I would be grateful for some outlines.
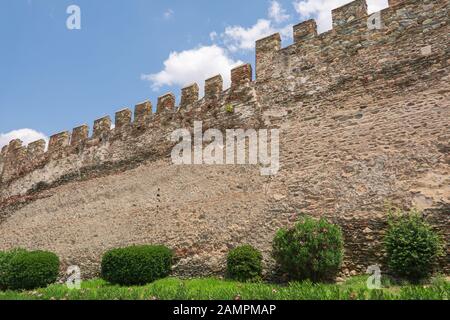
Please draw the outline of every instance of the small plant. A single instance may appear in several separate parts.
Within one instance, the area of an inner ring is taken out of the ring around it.
[[[2,289],[19,290],[29,290],[48,286],[50,284],[56,282],[59,272],[60,263],[58,258],[54,253],[43,251],[28,251],[21,249],[16,249],[11,251],[2,253],[0,255],[0,286]]]
[[[126,285],[143,285],[168,276],[170,274],[173,260],[173,254],[171,250],[164,246],[133,246],[131,247],[115,249],[109,251],[104,254],[101,265],[101,273],[103,279],[113,284]]]
[[[305,218],[304,221],[298,223],[291,229],[280,229],[273,240],[273,255],[282,272],[286,273],[292,280],[302,281],[308,279],[315,282],[334,279],[340,268],[343,258],[343,236],[340,227],[330,223],[323,219],[317,221],[310,218]]]
[[[428,278],[432,273],[437,260],[443,253],[444,243],[442,239],[422,217],[418,212],[414,210],[406,214],[399,211],[390,214],[388,222],[388,227],[384,241],[389,268],[398,276],[402,277],[410,281],[416,282],[422,279]]]
[[[231,104],[227,104],[225,107],[226,112],[229,113],[234,113],[234,106]]]
[[[227,273],[229,278],[239,281],[244,282],[257,281],[261,279],[262,269],[262,254],[258,250],[253,247],[249,245],[245,245],[236,248],[230,251],[227,258]]]

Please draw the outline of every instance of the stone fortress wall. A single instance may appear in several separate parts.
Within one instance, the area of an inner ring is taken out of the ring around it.
[[[79,265],[86,276],[97,275],[101,253],[111,248],[134,244],[151,243],[165,244],[175,249],[177,260],[176,273],[182,275],[223,274],[225,257],[230,248],[248,242],[261,250],[268,270],[272,270],[271,239],[278,228],[291,225],[303,213],[318,217],[325,217],[342,226],[346,239],[346,258],[342,274],[361,273],[371,264],[384,264],[380,241],[386,224],[386,205],[392,205],[405,209],[416,207],[422,210],[449,241],[450,188],[449,147],[450,135],[449,2],[442,0],[392,0],[389,7],[369,18],[365,0],[356,0],[333,11],[333,29],[319,35],[313,19],[294,26],[294,44],[282,49],[279,33],[256,42],[256,80],[250,63],[231,70],[232,86],[224,91],[221,75],[205,81],[204,96],[199,100],[199,86],[195,84],[183,89],[179,107],[173,93],[159,97],[154,115],[149,101],[136,105],[134,112],[124,109],[116,113],[114,127],[110,117],[95,120],[91,136],[87,124],[51,137],[47,151],[43,140],[25,146],[17,139],[0,151],[0,250],[16,247],[51,250],[60,255],[65,265]],[[169,155],[174,145],[168,137],[177,128],[192,129],[194,121],[203,121],[203,129],[264,128],[280,128],[281,172],[271,177],[260,176],[259,166],[173,166]],[[372,28],[378,20],[382,22],[381,28]],[[448,257],[442,263],[448,272]]]

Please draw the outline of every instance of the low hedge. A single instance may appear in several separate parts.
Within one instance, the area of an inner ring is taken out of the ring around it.
[[[4,290],[6,289],[13,290],[29,290],[48,286],[56,281],[58,277],[60,264],[58,256],[53,253],[44,251],[29,251],[21,249],[17,249],[0,253],[0,288]]]
[[[101,274],[103,279],[113,284],[117,284],[126,286],[135,285],[144,285],[159,279],[167,277],[171,271],[173,260],[173,252],[168,248],[164,246],[150,246],[134,246],[110,250],[103,255],[101,266]]]
[[[261,279],[262,271],[262,254],[258,250],[253,247],[249,245],[244,245],[234,249],[229,252],[227,259],[227,274],[230,279],[236,280],[242,282],[256,281]]]
[[[15,250],[7,251],[0,251],[0,290],[6,290],[8,289],[7,276],[7,272],[9,265],[9,263],[12,257],[19,252],[24,251],[26,251],[22,249],[13,249]]]

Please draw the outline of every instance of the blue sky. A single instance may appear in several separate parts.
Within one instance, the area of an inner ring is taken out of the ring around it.
[[[327,30],[331,25],[330,11],[350,0],[288,0],[273,1],[259,0],[229,0],[225,1],[193,0],[152,1],[148,0],[1,0],[0,5],[0,147],[16,136],[26,143],[85,123],[91,126],[94,120],[105,115],[113,117],[114,112],[125,107],[133,108],[136,103],[149,99],[155,104],[157,97],[171,90],[179,97],[179,88],[195,81],[202,87],[204,78],[220,73],[229,81],[229,69],[243,62],[254,62],[254,41],[275,32],[282,33],[285,46],[291,43],[292,25],[313,16],[318,20],[320,32]],[[66,11],[69,5],[78,5],[81,10],[81,30],[70,30],[65,26],[69,15]],[[370,11],[376,11],[387,6],[387,0],[370,0]]]

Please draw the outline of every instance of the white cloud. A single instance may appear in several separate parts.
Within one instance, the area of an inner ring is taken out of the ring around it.
[[[323,32],[332,29],[332,10],[348,3],[352,1],[348,0],[299,0],[293,2],[294,7],[296,11],[303,19],[310,18],[315,18],[318,25],[318,31]],[[369,13],[378,11],[388,6],[388,0],[369,0],[367,1],[369,8]]]
[[[174,11],[171,9],[167,9],[164,13],[164,17],[165,19],[169,19],[173,17],[174,15]]]
[[[30,143],[38,140],[43,139],[48,143],[48,137],[44,134],[40,132],[36,131],[32,129],[21,129],[17,130],[14,130],[10,132],[6,133],[1,133],[0,136],[0,148],[1,148],[6,145],[12,140],[16,139],[20,139],[25,144],[23,145],[28,145]]]
[[[141,75],[141,80],[146,80],[151,82],[151,87],[157,92],[163,85],[171,86],[176,85],[181,86],[185,86],[196,81],[203,90],[202,82],[206,79],[221,73],[224,79],[224,86],[228,87],[231,81],[230,76],[230,70],[236,66],[243,63],[238,60],[233,60],[224,49],[216,45],[204,46],[193,49],[180,52],[172,52],[169,57],[164,63],[164,70],[154,74]]]
[[[210,31],[210,36],[209,34],[211,41],[215,41],[217,39],[218,35],[219,34],[215,31],[211,32]]]
[[[292,39],[292,24],[286,25],[282,23],[290,19],[290,16],[278,1],[271,1],[268,11],[268,18],[260,18],[254,25],[247,28],[239,25],[233,26],[228,26],[220,36],[220,38],[223,42],[224,46],[231,52],[254,50],[256,41],[278,32],[284,40]],[[215,34],[215,38],[217,38],[217,34]]]
[[[290,25],[279,27],[275,27],[270,20],[264,19],[259,19],[256,24],[251,27],[247,28],[240,26],[235,26],[227,27],[221,37],[225,46],[229,51],[234,52],[241,50],[245,51],[254,50],[256,41],[273,34],[279,32],[283,40],[290,39],[292,38],[292,25]]]
[[[263,38],[272,34],[276,32],[272,26],[271,21],[264,19],[259,19],[256,24],[251,27],[247,28],[240,26],[233,26],[227,27],[222,35],[223,40],[226,46],[230,51],[235,52],[239,50],[250,50],[254,49],[256,40]]]
[[[271,4],[269,8],[268,14],[269,18],[277,23],[281,23],[286,21],[290,19],[290,15],[286,13],[286,11],[281,5],[278,1],[271,1]]]
[[[254,50],[256,41],[270,35],[279,32],[283,40],[291,40],[293,35],[292,24],[286,22],[291,19],[290,13],[282,7],[279,1],[272,0],[268,9],[268,17],[259,19],[252,25],[248,27],[237,25],[226,27],[224,31],[220,33],[215,31],[210,32],[209,37],[214,44],[209,46],[202,46],[192,49],[179,52],[172,52],[164,63],[164,68],[160,72],[140,75],[142,80],[149,81],[153,90],[158,91],[164,86],[185,86],[196,81],[203,90],[202,82],[206,79],[217,74],[223,75],[225,88],[230,85],[230,69],[242,63],[233,57],[239,52]],[[299,22],[311,18],[315,18],[318,24],[319,33],[331,29],[332,24],[331,11],[351,1],[352,0],[291,0],[295,10],[300,16]],[[368,0],[369,13],[380,10],[388,5],[388,0]],[[169,18],[175,13],[170,9],[164,15]]]
[[[227,88],[231,84],[230,73],[231,69],[243,63],[242,61],[233,59],[232,55],[239,50],[253,50],[255,46],[255,42],[260,39],[280,31],[283,40],[292,38],[292,25],[279,25],[279,23],[284,22],[290,17],[277,1],[272,1],[268,13],[270,19],[260,19],[252,26],[247,28],[240,26],[228,26],[223,33],[212,31],[209,35],[211,41],[220,43],[208,46],[204,46],[180,52],[172,52],[164,63],[164,69],[159,72],[151,74],[142,74],[140,79],[151,82],[151,87],[154,91],[158,91],[164,86],[185,86],[194,82],[198,83],[203,94],[203,88],[202,84],[204,80],[214,75],[221,74],[224,80],[224,87]]]

